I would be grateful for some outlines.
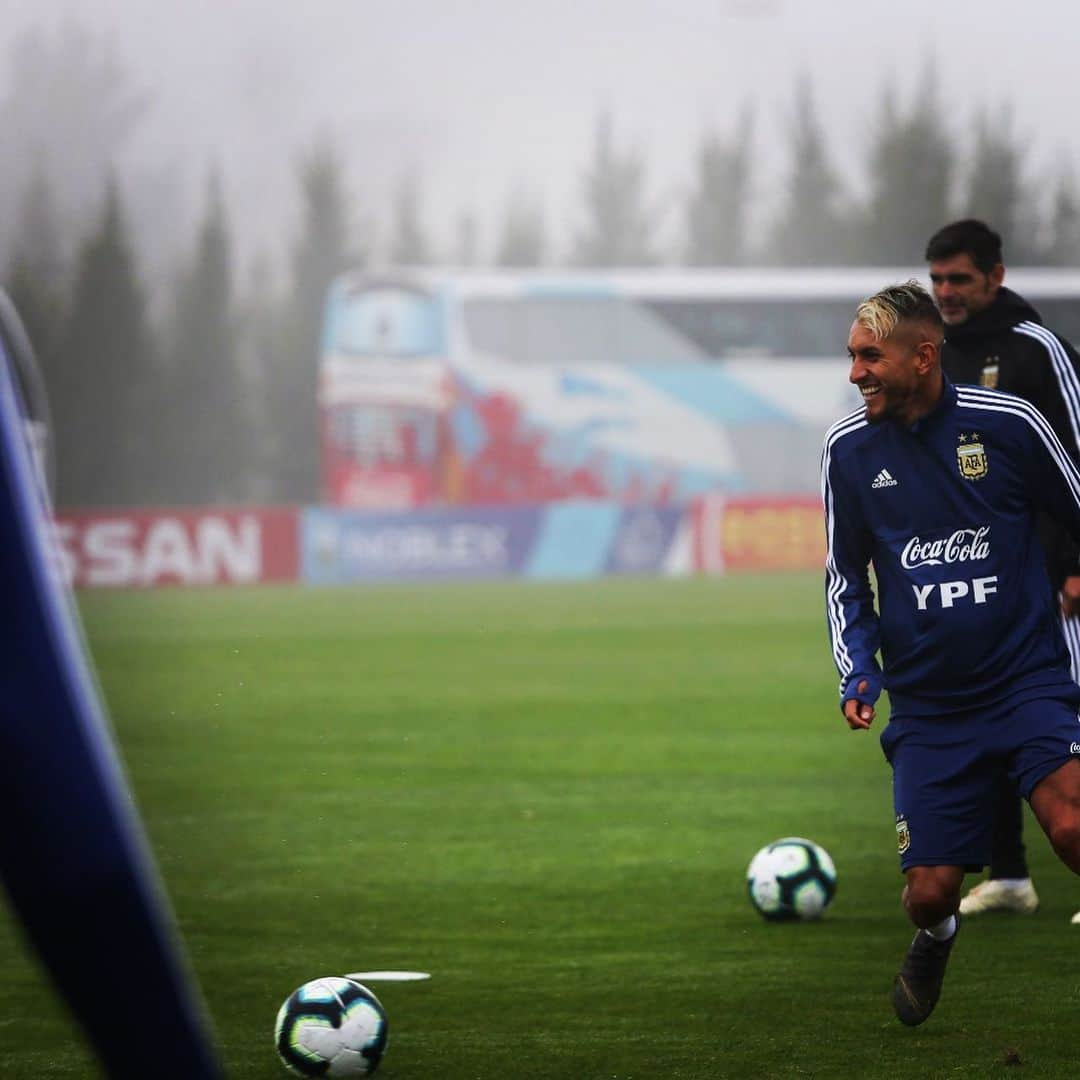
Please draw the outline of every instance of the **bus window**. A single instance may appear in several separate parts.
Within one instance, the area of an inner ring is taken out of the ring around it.
[[[692,340],[712,358],[733,358],[757,355],[800,357],[833,356],[839,352],[850,328],[854,300],[796,299],[756,300],[716,297],[684,300],[642,300],[643,305],[658,317]]]
[[[418,290],[391,286],[375,286],[354,291],[347,294],[339,311],[334,343],[335,348],[342,353],[359,356],[402,357],[430,356],[440,353],[444,347],[438,303],[432,296]]]
[[[521,296],[470,298],[464,302],[464,316],[469,342],[474,351],[516,365],[588,366],[602,363],[636,365],[678,363],[699,363],[707,358],[699,347],[678,328],[668,325],[645,306],[616,296],[557,296],[525,295]]]

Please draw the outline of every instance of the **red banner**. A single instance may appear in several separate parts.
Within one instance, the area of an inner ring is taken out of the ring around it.
[[[56,514],[56,524],[62,566],[67,579],[77,587],[143,587],[173,585],[250,584],[277,581],[295,581],[298,576],[298,514],[295,509],[234,509],[70,512]]]
[[[820,500],[813,497],[786,497],[734,498],[706,497],[698,503],[695,515],[695,567],[706,572],[823,569],[825,556],[824,516]]]

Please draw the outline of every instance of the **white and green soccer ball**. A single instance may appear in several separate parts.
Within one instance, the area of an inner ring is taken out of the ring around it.
[[[282,1061],[293,1074],[308,1077],[359,1077],[372,1075],[377,1069],[388,1041],[388,1025],[385,1010],[374,994],[367,987],[353,979],[335,976],[315,979],[302,985],[285,1000],[278,1013],[274,1032],[275,1046]]]
[[[788,836],[763,847],[751,860],[747,873],[748,892],[752,905],[768,921],[818,919],[836,893],[837,877],[833,861],[824,848],[809,839]]]

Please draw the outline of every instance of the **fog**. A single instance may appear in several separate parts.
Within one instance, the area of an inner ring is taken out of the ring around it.
[[[148,93],[150,102],[117,169],[154,169],[171,180],[162,227],[196,219],[208,167],[219,164],[241,251],[282,250],[296,206],[295,154],[322,137],[339,147],[347,165],[358,227],[379,250],[392,191],[404,175],[417,178],[425,220],[438,248],[449,249],[463,213],[477,218],[480,255],[491,249],[493,224],[514,190],[541,204],[556,245],[563,248],[575,225],[582,175],[598,113],[609,110],[620,142],[640,149],[662,228],[676,228],[675,213],[664,209],[687,188],[694,148],[706,130],[730,133],[743,106],[755,110],[755,207],[763,214],[782,186],[781,146],[798,76],[810,76],[838,170],[857,189],[862,158],[854,152],[870,135],[874,112],[887,88],[907,101],[933,66],[942,115],[959,140],[979,107],[1006,114],[1029,151],[1029,180],[1076,161],[1080,132],[1071,120],[1080,9],[1044,0],[1017,6],[994,0],[974,8],[913,0],[903,5],[838,0],[813,6],[789,0],[687,0],[667,5],[645,0],[464,0],[451,4],[430,0],[310,0],[305,5],[256,3],[252,0],[6,0],[0,38],[4,83],[10,73],[8,44],[29,27],[53,28],[73,18],[111,42],[134,85]]]

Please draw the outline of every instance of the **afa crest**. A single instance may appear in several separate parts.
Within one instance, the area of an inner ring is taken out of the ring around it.
[[[896,830],[898,851],[902,856],[909,849],[911,842],[911,836],[909,826],[904,815],[898,815],[896,821]]]
[[[960,472],[965,479],[973,481],[983,479],[988,473],[989,467],[987,454],[978,434],[974,432],[971,436],[961,433],[958,438],[957,459]]]
[[[979,384],[985,388],[997,389],[999,382],[999,358],[996,356],[987,356],[980,375]]]

